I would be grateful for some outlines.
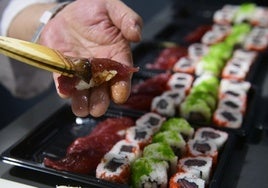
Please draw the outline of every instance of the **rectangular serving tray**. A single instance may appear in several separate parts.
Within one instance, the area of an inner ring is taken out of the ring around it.
[[[108,110],[108,111],[102,118],[90,118],[82,119],[84,123],[80,124],[76,123],[76,118],[72,113],[69,105],[65,105],[58,111],[43,122],[35,129],[25,137],[16,143],[1,154],[1,160],[6,163],[44,173],[61,177],[78,182],[84,185],[88,185],[89,187],[104,188],[126,188],[130,186],[126,185],[118,184],[108,182],[97,178],[92,175],[83,175],[74,173],[55,170],[44,166],[42,161],[45,156],[49,156],[57,158],[63,157],[65,154],[66,148],[70,145],[72,141],[78,137],[84,136],[89,133],[93,129],[97,122],[109,117],[115,117],[126,116],[134,118],[138,118],[141,114],[137,114],[127,110],[121,111]],[[228,163],[228,159],[238,138],[235,134],[229,133],[229,137],[224,147],[220,152],[220,157],[216,168],[211,179],[211,185],[208,187],[217,187],[221,181],[221,177],[224,172],[224,169]]]

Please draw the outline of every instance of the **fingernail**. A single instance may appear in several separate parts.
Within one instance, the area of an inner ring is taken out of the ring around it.
[[[142,38],[142,29],[140,25],[136,23],[132,28],[132,30],[136,33],[137,37],[137,41],[140,41]]]

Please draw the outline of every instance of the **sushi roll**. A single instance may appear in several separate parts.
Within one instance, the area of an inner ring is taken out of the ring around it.
[[[184,118],[191,122],[208,123],[211,121],[212,116],[212,112],[208,104],[204,100],[197,98],[189,98],[191,99],[186,98],[186,100],[181,104],[180,109],[180,115]]]
[[[195,157],[200,156],[207,157],[211,157],[214,165],[216,165],[218,157],[218,150],[216,144],[210,140],[203,140],[192,139],[187,142],[187,146],[186,147],[188,156]]]
[[[260,27],[255,27],[251,30],[250,35],[255,36],[259,36],[268,37],[268,28]]]
[[[217,103],[217,98],[216,98],[211,94],[207,92],[194,91],[192,92],[187,96],[187,100],[189,100],[193,99],[193,100],[198,98],[199,99],[205,101],[210,108],[212,112],[213,111],[214,111],[216,107]]]
[[[180,107],[180,114],[185,118],[192,121],[196,122],[209,123],[211,120],[212,114],[215,109],[217,101],[218,94],[219,82],[218,78],[214,76],[205,74],[199,77],[197,77],[193,84],[193,86],[190,93],[183,102]]]
[[[201,39],[201,42],[204,44],[209,46],[220,42],[223,41],[226,36],[225,34],[216,30],[211,30],[207,32],[206,32]]]
[[[155,133],[156,132],[159,130],[162,124],[165,120],[166,118],[156,113],[152,112],[148,112],[146,113],[137,119],[135,123],[136,123],[136,126],[142,127],[146,127],[150,129]]]
[[[214,61],[210,61],[209,59],[209,61],[205,60],[202,59],[197,65],[195,71],[195,76],[200,76],[208,74],[206,75],[212,75],[217,76],[219,75],[221,71],[218,65],[219,64],[214,63]]]
[[[107,153],[98,165],[96,169],[96,176],[97,178],[106,180],[111,182],[123,184],[128,184],[130,181],[131,166],[129,161],[128,158],[111,153]]]
[[[225,38],[224,42],[228,45],[232,47],[236,47],[237,45],[240,41],[240,37],[238,35],[230,34]]]
[[[236,24],[232,26],[232,30],[230,34],[225,38],[225,42],[230,45],[234,46],[235,45],[242,45],[245,40],[246,36],[247,37],[251,30],[251,26],[249,24],[245,23],[240,23],[242,24]]]
[[[221,9],[216,11],[213,16],[213,21],[218,24],[224,25],[228,25],[232,24],[233,21],[236,13],[238,9],[238,6],[230,5],[226,5]]]
[[[226,25],[231,24],[234,16],[234,14],[230,14],[230,12],[222,10],[218,10],[214,13],[213,18],[214,22],[218,24],[221,24]]]
[[[253,26],[268,27],[268,19],[267,17],[268,13],[268,9],[263,7],[257,7],[255,12],[250,19],[250,22]]]
[[[237,58],[247,62],[248,64],[252,64],[255,60],[257,56],[257,52],[245,50],[246,49],[237,49],[235,50],[234,50],[233,54],[233,58]]]
[[[172,117],[174,118],[170,118],[164,122],[163,123],[160,129],[160,133],[162,131],[169,131],[176,132],[180,133],[183,137],[185,141],[187,141],[192,138],[192,137],[194,133],[194,129],[189,123],[186,119],[182,118]]]
[[[229,64],[233,65],[233,66],[237,67],[243,72],[248,73],[249,70],[253,62],[254,61],[248,60],[247,60],[244,58],[243,58],[234,57],[230,59],[228,63]]]
[[[230,34],[231,30],[231,26],[229,25],[214,24],[213,23],[212,30],[213,31],[218,32],[225,36],[225,37]]]
[[[193,74],[194,72],[197,61],[189,58],[190,57],[183,57],[181,58],[174,64],[173,69],[174,72],[180,72],[184,73]]]
[[[127,140],[123,139],[116,143],[109,152],[109,153],[113,153],[112,154],[124,157],[126,157],[129,161],[131,163],[139,157],[141,156],[142,152],[139,146],[136,142],[128,142]]]
[[[162,161],[166,161],[169,165],[169,174],[173,174],[176,172],[177,164],[178,157],[176,156],[171,148],[167,143],[161,142],[156,142],[158,143],[154,143],[150,144],[144,148],[143,153],[143,157],[148,158],[152,158],[157,159]]]
[[[212,45],[210,48],[208,53],[207,56],[217,57],[218,58],[225,61],[230,58],[233,52],[233,46],[228,44],[229,43],[224,42],[220,42],[220,43]]]
[[[256,9],[256,5],[253,3],[244,3],[239,6],[234,18],[234,23],[236,23],[249,22],[251,17],[255,14]]]
[[[204,180],[207,185],[209,181],[212,171],[212,165],[213,167],[212,158],[210,157],[203,157],[200,156],[196,157],[186,157],[179,160],[178,165],[178,172],[183,172],[191,174],[194,176],[195,176]]]
[[[246,102],[239,99],[239,98],[232,96],[228,95],[230,96],[227,96],[219,100],[218,108],[225,109],[228,111],[240,112],[240,113],[244,114],[246,110]]]
[[[248,92],[251,87],[251,86],[250,82],[244,81],[238,81],[226,79],[222,79],[220,83],[220,89],[219,87],[220,92],[221,93],[219,94],[224,93],[227,91],[240,91],[245,93],[249,93]]]
[[[171,90],[165,91],[166,92],[162,93],[162,96],[167,97],[168,97],[172,98],[175,105],[175,107],[179,106],[185,98],[186,96],[185,92],[181,90],[173,89],[175,90]]]
[[[212,75],[206,74],[207,75],[203,75],[196,78],[193,84],[193,87],[195,87],[199,85],[206,84],[213,86],[211,87],[215,87],[217,88],[220,82],[218,78]]]
[[[224,78],[236,80],[241,81],[245,80],[248,73],[257,56],[257,53],[253,51],[250,51],[242,49],[238,49],[234,51],[233,56],[228,62],[224,69],[223,68],[222,77]]]
[[[228,138],[228,133],[227,133],[223,131],[214,129],[215,128],[207,127],[201,127],[200,129],[199,127],[195,133],[194,139],[201,140],[206,140],[213,141],[216,145],[218,149],[222,148],[223,146],[226,142]]]
[[[240,128],[242,126],[243,116],[241,112],[236,112],[232,111],[222,108],[217,108],[213,115],[213,121],[216,126],[229,128],[236,129]]]
[[[147,145],[151,143],[153,134],[154,134],[153,130],[147,127],[138,126],[134,126],[127,129],[126,134],[126,140],[129,142],[133,143],[137,143],[139,146],[141,150]]]
[[[200,58],[207,54],[209,50],[209,47],[207,45],[200,43],[193,43],[195,44],[191,44],[188,48],[188,57],[193,60],[196,61],[200,60]]]
[[[223,60],[221,58],[210,55],[207,55],[203,57],[202,58],[198,63],[195,70],[195,74],[196,76],[200,76],[206,74],[217,76],[219,76],[225,64]]]
[[[234,80],[241,81],[245,80],[248,72],[248,70],[242,70],[247,68],[245,66],[244,67],[242,62],[242,64],[239,62],[229,62],[224,68],[222,72],[222,78],[230,79]]]
[[[267,37],[263,36],[258,36],[260,35],[253,36],[251,35],[247,37],[244,44],[244,48],[247,50],[260,51],[265,51],[263,50],[267,49],[268,44],[268,40]]]
[[[199,178],[194,175],[190,173],[182,172],[177,172],[177,173],[173,175],[170,179],[169,184],[169,188],[183,188],[188,187],[201,188],[205,188],[205,181],[203,179]]]
[[[182,136],[179,132],[171,131],[161,131],[157,133],[153,136],[152,142],[155,143],[165,143],[171,147],[176,156],[177,156],[180,158],[185,153],[185,149],[186,143]]]
[[[219,93],[219,100],[223,99],[230,96],[230,97],[234,97],[240,100],[242,102],[240,103],[246,104],[247,102],[247,93],[242,90],[235,90],[231,88],[230,89],[226,89],[222,92]]]
[[[238,82],[225,79],[222,79],[220,87],[219,97],[219,101],[224,101],[219,103],[224,105],[219,105],[219,107],[221,107],[225,106],[224,110],[225,109],[231,111],[229,110],[235,109],[235,106],[237,106],[236,108],[240,110],[237,110],[243,113],[246,111],[247,101],[247,94],[249,90],[250,86],[250,83],[245,81]],[[236,103],[238,104],[234,106],[235,103],[236,104]],[[228,106],[230,107],[232,108],[228,108]],[[230,102],[227,101],[229,100]]]
[[[220,83],[218,78],[212,75],[206,74],[208,75],[203,75],[196,78],[193,84],[193,86],[194,88],[200,85],[207,85],[212,87],[207,89],[211,90],[213,88],[215,88],[215,90],[219,90],[218,89]]]
[[[177,89],[185,91],[185,93],[188,93],[191,87],[193,80],[194,79],[192,75],[184,73],[174,73],[174,75],[173,73],[167,83],[167,85],[170,90],[175,90],[173,89],[179,90]]]
[[[170,117],[175,116],[176,112],[176,107],[174,103],[174,100],[170,97],[161,95],[161,96],[154,97],[151,104],[151,111],[159,114],[165,117]]]
[[[223,101],[224,102],[219,102],[220,104],[224,104],[219,106],[222,110],[226,111],[224,114],[228,115],[225,117],[228,117],[229,112],[234,111],[235,108],[240,109],[236,112],[241,112],[243,115],[246,110],[247,102],[247,96],[251,85],[249,82],[245,81],[237,81],[225,79],[222,79],[220,86],[219,99],[219,101]],[[231,116],[229,117],[234,121],[236,120]],[[219,112],[221,113],[216,115],[218,116],[220,115],[223,112]],[[226,106],[223,109],[222,106]]]
[[[168,185],[168,163],[165,161],[152,158],[149,158],[143,157],[136,160],[131,167],[131,179],[131,184],[133,188],[140,188],[151,187],[166,188]]]

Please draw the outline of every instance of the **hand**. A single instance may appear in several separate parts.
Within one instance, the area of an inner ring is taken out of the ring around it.
[[[141,40],[141,34],[142,20],[137,14],[119,0],[77,0],[68,5],[62,10],[52,19],[51,19],[42,32],[39,42],[40,43],[54,49],[56,49],[69,56],[85,58],[93,57],[98,58],[109,58],[129,66],[133,66],[130,46],[130,42],[137,42]],[[78,116],[86,116],[90,114],[97,117],[103,115],[106,111],[110,103],[110,99],[117,103],[122,103],[126,101],[130,93],[131,85],[131,74],[128,78],[115,82],[110,85],[106,84],[87,90],[77,91],[68,95],[63,95],[57,90],[60,96],[64,98],[71,98],[73,112]],[[60,84],[57,79],[60,75],[54,74],[54,80],[57,89]]]

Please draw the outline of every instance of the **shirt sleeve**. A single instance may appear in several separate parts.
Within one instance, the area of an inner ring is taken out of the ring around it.
[[[25,8],[33,4],[40,3],[49,3],[58,2],[55,0],[29,0],[25,1],[19,0],[11,0],[4,10],[2,16],[0,23],[0,33],[2,36],[6,36],[7,34],[8,29],[10,25],[10,24],[16,15]]]
[[[14,96],[18,98],[30,98],[35,96],[43,92],[51,86],[52,80],[52,74],[46,71],[40,69],[40,70],[25,64],[9,58],[1,54],[0,55],[0,84],[4,86]],[[30,5],[37,3],[45,3],[58,2],[55,0],[29,0],[25,1],[19,0],[0,0],[0,35],[5,36],[7,35],[7,31],[11,22],[18,13],[25,8]]]

